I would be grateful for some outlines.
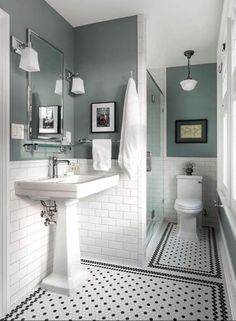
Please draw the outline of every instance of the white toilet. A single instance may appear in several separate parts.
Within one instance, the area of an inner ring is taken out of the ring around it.
[[[201,215],[203,209],[202,198],[202,186],[203,176],[197,176],[177,175],[177,197],[174,207],[178,215],[178,238],[194,240],[198,240],[198,224],[197,222]]]

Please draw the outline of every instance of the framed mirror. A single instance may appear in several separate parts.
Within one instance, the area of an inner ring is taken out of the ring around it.
[[[33,72],[28,74],[28,139],[33,140],[54,141],[61,142],[63,137],[63,123],[64,101],[64,53],[58,49],[30,29],[28,29],[28,41],[30,41],[33,48],[38,52],[38,56],[40,71],[38,72]]]

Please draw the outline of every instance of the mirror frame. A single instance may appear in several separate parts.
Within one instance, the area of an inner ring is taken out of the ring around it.
[[[61,107],[61,117],[60,124],[61,132],[57,137],[51,136],[53,137],[49,139],[37,138],[32,138],[30,133],[32,126],[32,93],[31,88],[32,80],[32,76],[30,72],[26,73],[28,74],[28,88],[27,95],[28,95],[27,99],[28,109],[27,107],[28,119],[28,126],[27,131],[28,135],[28,140],[35,141],[53,142],[62,142],[64,133],[64,105],[65,73],[65,63],[64,52],[62,51],[39,35],[34,31],[28,27],[27,32],[27,42],[31,42],[31,37],[32,35],[42,41],[43,41],[51,47],[55,49],[62,54],[62,86]]]

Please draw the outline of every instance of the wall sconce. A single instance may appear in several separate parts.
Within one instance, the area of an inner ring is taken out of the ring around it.
[[[38,59],[38,55],[37,51],[33,49],[30,42],[28,44],[24,43],[13,36],[11,38],[11,47],[13,51],[21,56],[19,67],[20,68],[28,72],[35,72],[40,71],[39,63]]]
[[[188,73],[187,78],[180,82],[180,84],[183,90],[188,91],[189,91],[193,90],[196,86],[198,82],[195,80],[191,78],[190,71],[190,60],[193,55],[194,55],[194,51],[192,50],[187,50],[189,51],[185,51],[184,54],[187,57],[188,61]]]
[[[76,74],[74,74],[70,71],[66,69],[65,72],[65,79],[71,83],[71,92],[77,95],[80,94],[85,94],[84,82],[83,79],[79,78],[78,73]]]

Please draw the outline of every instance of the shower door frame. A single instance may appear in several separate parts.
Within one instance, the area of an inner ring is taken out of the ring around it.
[[[9,102],[10,98],[10,80],[9,82],[10,74],[10,16],[0,8],[0,41],[1,45],[0,64],[0,319],[7,311],[9,302],[8,301],[8,258],[8,241],[9,235],[8,230],[9,222],[9,149],[10,133],[9,129],[10,121],[10,106]]]
[[[153,77],[152,73],[147,69],[146,71],[150,76],[158,89],[160,93],[160,143],[161,141],[160,148],[160,154],[159,158],[162,162],[164,166],[164,162],[166,150],[165,147],[165,131],[166,125],[165,127],[166,117],[166,68],[160,68],[158,71],[159,76],[158,78],[159,82],[157,82],[156,78]],[[155,223],[154,226],[153,234],[150,239],[148,239],[147,228],[145,232],[146,238],[146,251],[149,247],[149,244],[152,242],[154,234],[157,234],[159,230],[162,226],[164,217],[164,201],[165,197],[164,192],[164,176],[163,178],[163,183],[162,190],[163,188],[162,200],[163,206],[162,219],[159,226]],[[147,186],[146,188],[146,195],[147,193]],[[146,109],[146,113],[147,115],[147,111]],[[148,128],[147,126],[147,130],[148,132]],[[164,175],[164,171],[162,174]],[[146,214],[147,216],[147,212],[146,210]],[[146,206],[147,208],[147,203]]]

